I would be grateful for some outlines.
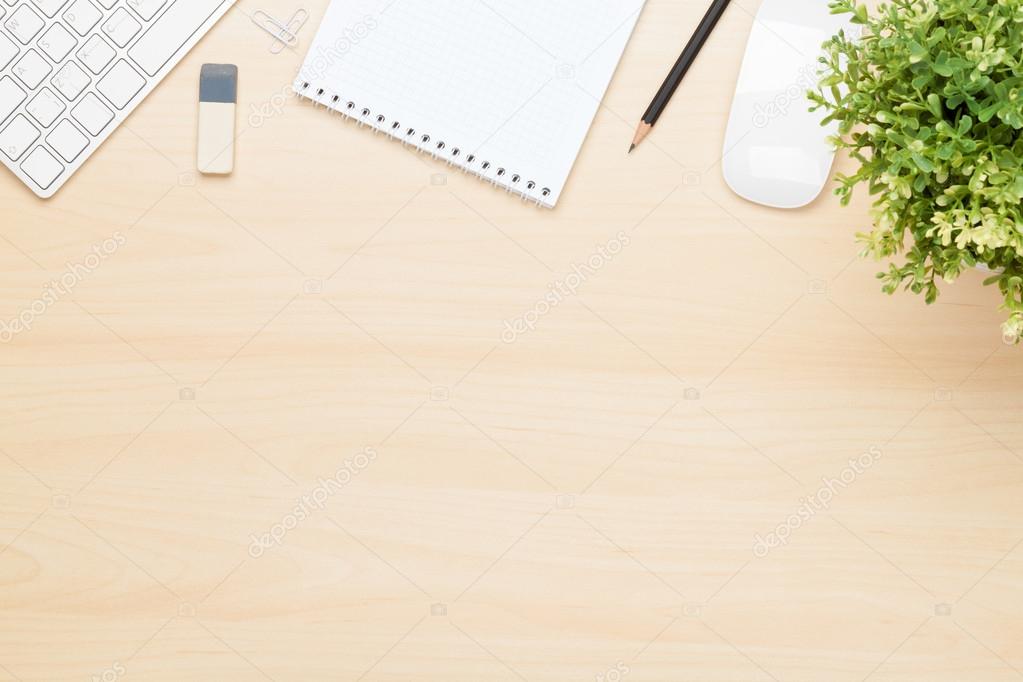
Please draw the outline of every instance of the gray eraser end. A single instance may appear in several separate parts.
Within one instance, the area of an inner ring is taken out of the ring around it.
[[[200,84],[200,102],[226,103],[237,103],[238,66],[230,64],[204,64],[201,69]]]

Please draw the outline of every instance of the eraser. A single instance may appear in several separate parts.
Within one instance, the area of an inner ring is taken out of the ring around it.
[[[236,65],[222,64],[206,64],[201,67],[197,157],[197,169],[204,174],[230,174],[234,167],[238,69]]]

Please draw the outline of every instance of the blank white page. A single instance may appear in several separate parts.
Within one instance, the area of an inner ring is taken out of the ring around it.
[[[518,194],[550,207],[556,204],[640,14],[645,0],[332,0],[294,86],[297,92]]]

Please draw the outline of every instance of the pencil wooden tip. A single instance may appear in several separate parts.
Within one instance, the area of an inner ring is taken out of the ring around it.
[[[637,129],[630,149],[630,153],[645,139],[652,129],[652,125],[645,122],[641,122]]]

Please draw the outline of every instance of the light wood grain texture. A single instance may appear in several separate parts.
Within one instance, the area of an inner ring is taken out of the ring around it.
[[[706,6],[701,1],[650,0],[558,210],[543,212],[285,95],[303,54],[277,54],[247,16],[260,5],[242,0],[53,201],[39,202],[12,177],[0,177],[0,320],[16,318],[68,271],[80,273],[72,290],[33,313],[32,328],[0,346],[0,681],[145,680],[701,681],[1005,681],[1023,678],[1023,362],[998,335],[997,295],[968,274],[930,308],[911,296],[884,297],[852,238],[868,221],[864,197],[843,210],[827,195],[806,210],[782,213],[743,203],[724,187],[718,166],[728,107],[756,1],[736,0],[651,139],[628,159],[624,154],[639,115]],[[194,171],[197,77],[204,61],[241,65],[237,170],[228,178],[200,177]],[[871,447],[878,458],[792,531],[786,543],[759,557],[753,547]],[[630,242],[548,310],[539,302],[621,232]],[[536,328],[508,342],[505,323],[532,312]],[[85,272],[76,266],[111,237],[122,241]],[[301,39],[307,45],[327,2],[314,0]],[[250,545],[277,524],[295,525],[268,547]],[[283,19],[295,4],[268,0],[261,6]]]

